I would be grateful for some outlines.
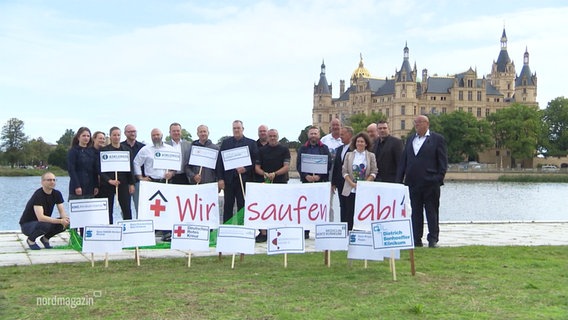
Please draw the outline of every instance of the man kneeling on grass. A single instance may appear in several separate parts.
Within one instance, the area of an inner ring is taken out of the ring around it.
[[[41,188],[37,189],[29,200],[19,221],[23,234],[28,236],[27,243],[30,249],[35,250],[41,249],[36,242],[37,238],[42,237],[40,241],[46,249],[52,248],[48,240],[55,235],[62,232],[66,229],[70,222],[63,205],[64,200],[61,192],[55,189],[55,175],[50,172],[46,172],[41,177]],[[52,218],[51,216],[56,205],[61,218]]]

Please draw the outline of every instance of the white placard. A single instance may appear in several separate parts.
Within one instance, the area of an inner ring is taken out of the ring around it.
[[[152,246],[156,245],[155,235],[154,230],[154,225],[152,220],[124,220],[117,223],[121,227],[122,225],[123,239],[123,248],[135,247],[148,246]]]
[[[255,235],[256,229],[239,226],[230,226],[220,225],[218,231],[216,248],[216,252],[236,253],[253,254],[255,253]]]
[[[107,225],[105,226],[84,226],[82,253],[117,253],[122,251],[122,227],[117,225]]]
[[[188,251],[190,250],[195,251],[209,251],[210,231],[209,227],[205,225],[176,224],[175,224],[174,225],[172,231],[171,245],[171,249],[174,249]]]
[[[329,221],[330,201],[329,195],[331,186],[329,182],[323,183],[285,184],[247,183],[247,190],[245,200],[245,215],[244,222],[245,226],[263,229],[284,226],[302,226],[306,229],[314,230],[314,225],[324,223]]]
[[[171,230],[174,224],[195,224],[206,225],[212,229],[216,229],[219,225],[219,199],[217,185],[216,183],[211,183],[195,185],[185,185],[157,183],[145,181],[141,181],[138,208],[138,219],[150,219],[154,221],[154,225],[157,230]]]
[[[354,229],[361,230],[371,231],[371,224],[379,221],[403,219],[410,218],[411,213],[408,187],[397,183],[372,182],[368,181],[359,181],[357,184],[357,190],[355,198],[354,223]]]
[[[349,259],[366,260],[383,261],[385,256],[388,256],[388,250],[374,250],[373,246],[373,242],[372,235],[370,231],[366,231],[352,230],[349,235],[349,240],[348,253],[347,258]]]
[[[273,228],[267,229],[267,254],[270,255],[274,254],[295,253],[305,253],[304,229],[301,227],[281,227],[279,228]]]
[[[315,246],[316,250],[322,251],[323,250],[348,250],[349,239],[348,236],[347,223],[327,223],[325,224],[320,224],[316,225]]]
[[[154,170],[155,169],[176,170],[177,171],[181,168],[181,153],[174,151],[165,151],[159,150],[154,153],[153,166]]]
[[[131,172],[130,161],[130,151],[100,151],[100,160],[101,172]]]
[[[191,152],[189,160],[189,164],[192,165],[204,167],[214,169],[216,168],[217,159],[218,155],[218,150],[210,148],[193,145],[191,148]]]
[[[80,228],[89,225],[105,225],[109,224],[108,198],[95,198],[93,199],[75,199],[69,201],[69,206],[70,228]]]
[[[240,167],[244,167],[252,165],[250,156],[250,152],[248,146],[240,147],[221,151],[222,158],[225,171],[233,169]]]
[[[372,224],[373,246],[374,249],[413,249],[414,245],[411,219],[405,219],[403,220],[396,220],[376,222]]]
[[[328,163],[329,155],[318,155],[302,153],[301,156],[301,173],[318,174],[328,174]]]

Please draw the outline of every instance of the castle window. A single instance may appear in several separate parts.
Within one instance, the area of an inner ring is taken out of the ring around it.
[[[405,115],[405,106],[401,106],[400,110],[400,114],[403,115]]]
[[[511,83],[509,83],[511,82],[507,83],[507,90],[511,90]]]
[[[436,97],[435,96],[431,96],[430,99],[432,100],[436,100]]]
[[[445,114],[447,113],[447,108],[446,107],[442,107],[442,113]]]
[[[386,111],[386,115],[385,113],[386,117],[388,117],[390,116],[390,108],[387,108]]]
[[[426,114],[426,110],[424,106],[420,107],[421,110],[420,111],[421,114]]]
[[[401,124],[401,130],[405,130],[406,129],[405,126],[405,120],[401,120],[400,126]]]
[[[463,107],[459,107],[458,110],[458,111],[462,112],[463,111]]]
[[[472,101],[473,100],[472,96],[473,97],[472,91],[468,91],[468,101]]]
[[[318,114],[318,123],[321,123],[322,121],[322,114]]]
[[[472,107],[468,107],[468,113],[472,113]]]
[[[527,93],[526,88],[523,88],[523,94],[526,94]]]
[[[482,101],[482,93],[481,91],[477,91],[477,101]]]
[[[332,119],[332,114],[329,114],[329,120],[331,123]]]
[[[431,110],[431,114],[437,114],[437,110],[436,107],[432,107]]]
[[[481,114],[482,112],[481,108],[477,108],[477,117],[481,117],[483,115]]]
[[[458,99],[459,101],[463,101],[463,91],[459,91],[458,94]]]
[[[473,81],[474,80],[470,79],[468,81],[467,79],[468,86],[469,88],[473,87]]]
[[[413,109],[413,114],[416,115],[417,115],[417,106],[414,106]]]
[[[486,117],[490,115],[490,110],[491,109],[487,108],[486,107],[485,114]]]
[[[442,98],[440,100],[442,101],[446,101],[447,97],[443,96],[439,98]]]

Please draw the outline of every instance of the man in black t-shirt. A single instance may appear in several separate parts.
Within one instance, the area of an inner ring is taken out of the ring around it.
[[[19,222],[24,235],[28,236],[27,243],[31,250],[39,250],[40,248],[36,241],[37,238],[42,237],[40,241],[46,249],[52,248],[48,240],[55,235],[62,232],[69,226],[70,222],[63,205],[64,200],[60,191],[55,189],[55,175],[50,172],[46,172],[41,177],[41,183],[42,187],[36,190],[26,205]],[[55,206],[57,206],[60,217],[56,218],[51,217]]]

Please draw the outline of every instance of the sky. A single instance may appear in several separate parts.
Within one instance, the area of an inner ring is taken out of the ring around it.
[[[411,65],[416,64],[419,76],[425,67],[430,75],[452,75],[474,68],[480,77],[489,74],[500,50],[500,39],[504,26],[508,37],[508,53],[520,73],[525,49],[530,53],[530,70],[538,76],[538,101],[541,109],[558,96],[567,96],[564,79],[568,73],[568,36],[565,25],[568,14],[568,1],[488,1],[358,0],[268,1],[84,0],[0,0],[0,123],[3,127],[11,117],[24,121],[24,132],[31,139],[43,138],[45,142],[54,143],[69,129],[76,131],[81,126],[106,132],[113,126],[136,125],[140,141],[150,141],[151,128],[160,128],[167,136],[170,122],[178,122],[196,139],[196,127],[201,124],[209,125],[211,141],[232,134],[232,121],[238,119],[244,121],[245,135],[256,140],[258,126],[262,124],[278,129],[281,137],[296,141],[303,127],[311,124],[313,86],[319,81],[320,65],[325,61],[327,81],[333,86],[333,98],[339,97],[339,80],[348,80],[363,56],[365,66],[374,78],[391,77],[402,66],[404,45],[408,44]]]

